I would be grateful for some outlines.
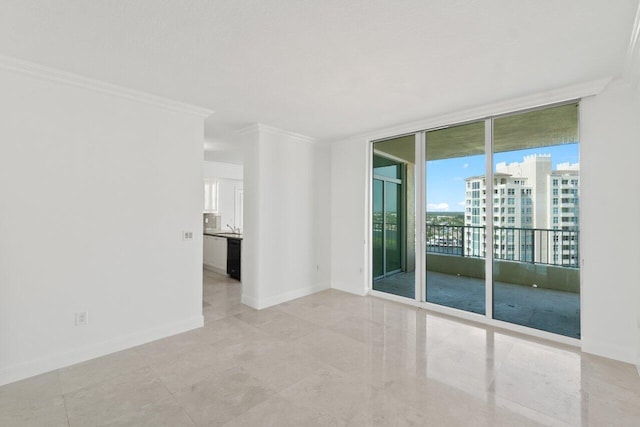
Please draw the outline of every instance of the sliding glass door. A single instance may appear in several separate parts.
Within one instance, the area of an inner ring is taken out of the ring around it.
[[[426,132],[425,168],[426,172],[426,228],[426,302],[481,314],[485,314],[485,279],[484,238],[481,225],[486,218],[486,207],[479,183],[485,168],[485,131],[483,121]]]
[[[578,103],[564,105],[493,117],[470,123],[455,125],[373,143],[372,193],[372,289],[413,299],[436,306],[473,313],[497,320],[575,338],[580,338],[579,271],[579,202],[580,192],[578,134]],[[421,215],[416,215],[416,200],[420,200]],[[416,276],[422,286],[415,292]],[[417,169],[415,158],[423,158]]]
[[[402,216],[402,200],[401,196],[402,184],[400,180],[379,176],[373,181],[374,193],[373,201],[374,211],[374,225],[373,229],[374,241],[374,257],[375,261],[374,278],[381,278],[401,271],[403,250],[402,249],[402,224],[400,220]]]
[[[579,187],[578,104],[570,104],[562,106],[501,117],[494,120],[493,163],[494,188],[493,281],[493,315],[495,319],[576,338],[580,338],[579,269]]]
[[[409,298],[415,298],[415,198],[414,194],[415,182],[415,140],[413,135],[374,143],[372,195],[372,265],[373,289]]]

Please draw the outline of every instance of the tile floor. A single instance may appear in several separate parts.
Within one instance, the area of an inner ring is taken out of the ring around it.
[[[573,338],[580,338],[580,295],[575,293],[525,286],[502,282],[495,282],[494,288],[493,311],[495,319],[567,336]],[[427,271],[426,280],[427,302],[481,314],[485,314],[485,281],[481,279],[463,277],[431,271]],[[415,272],[398,273],[374,281],[373,286],[375,290],[413,299],[415,294]]]
[[[572,349],[469,323],[371,297],[360,297],[330,290],[257,312],[241,304],[239,283],[205,271],[204,298],[206,327],[1,387],[0,388],[0,426],[216,426],[420,426],[427,425],[520,426],[547,425],[640,426],[640,378],[634,366],[584,354]]]

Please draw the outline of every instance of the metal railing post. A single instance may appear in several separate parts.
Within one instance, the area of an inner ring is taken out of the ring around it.
[[[462,226],[462,252],[461,256],[464,257],[465,257],[465,226]]]
[[[531,242],[531,257],[532,255],[531,263],[534,264],[535,264],[535,250],[536,246],[535,241],[535,229],[531,229],[531,235],[532,237]]]

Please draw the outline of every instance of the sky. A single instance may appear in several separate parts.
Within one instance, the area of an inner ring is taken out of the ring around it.
[[[473,176],[484,175],[485,170],[484,165],[485,159],[484,155],[432,161],[427,162],[427,212],[460,212],[464,210],[465,190],[465,178]],[[552,158],[552,168],[556,169],[557,163],[579,163],[579,151],[577,143],[569,144],[499,153],[494,154],[494,171],[496,163],[505,162],[509,163],[522,162],[525,156],[532,154],[550,154]]]

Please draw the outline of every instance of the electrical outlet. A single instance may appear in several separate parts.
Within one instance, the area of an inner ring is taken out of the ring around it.
[[[185,240],[192,240],[193,238],[193,232],[189,231],[183,231],[182,234],[182,239]]]
[[[88,325],[88,312],[84,311],[86,312],[77,312],[75,315],[75,325],[78,326],[84,326]]]

